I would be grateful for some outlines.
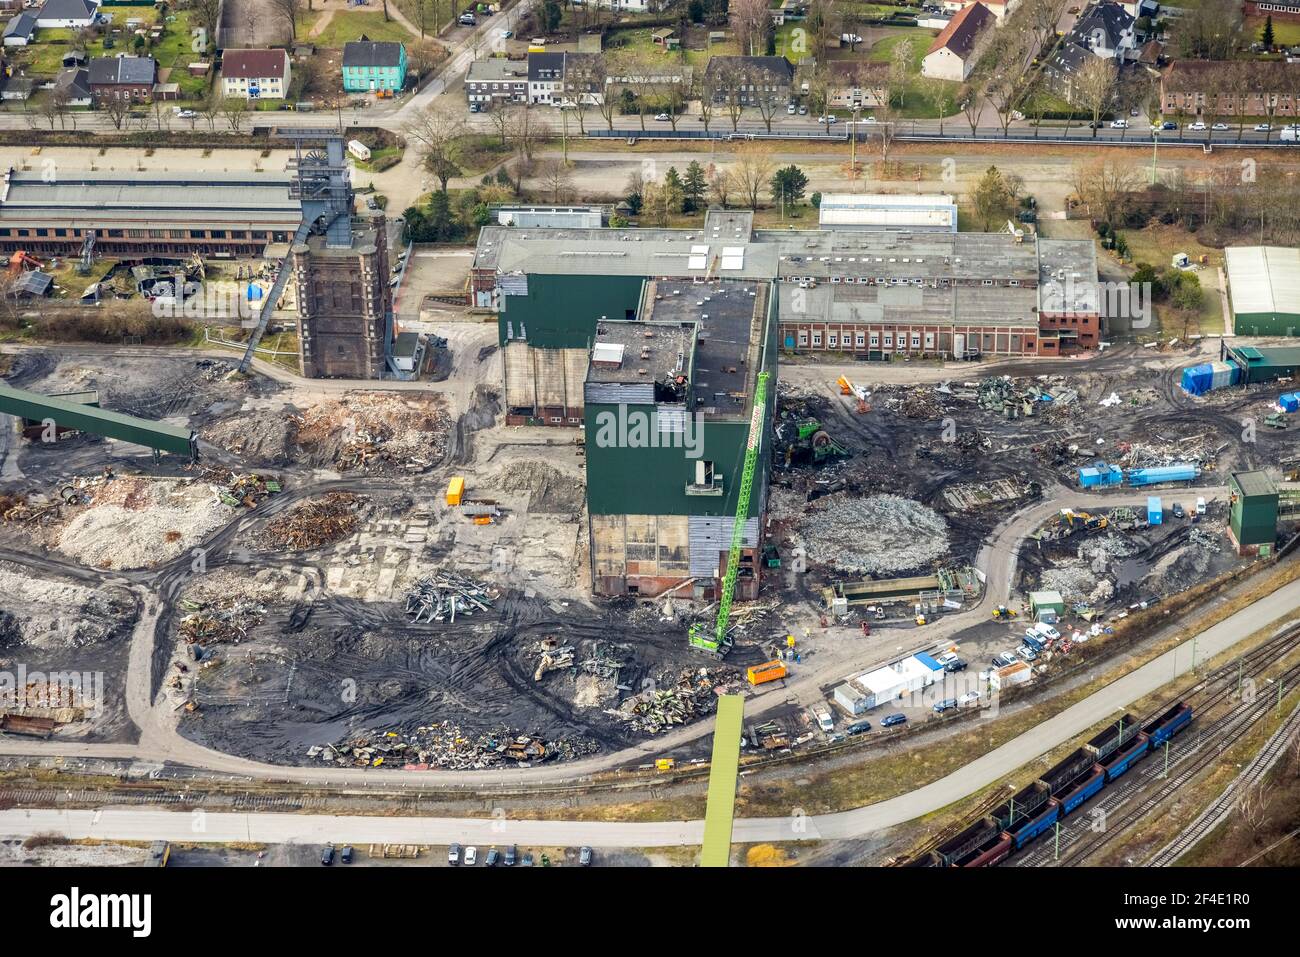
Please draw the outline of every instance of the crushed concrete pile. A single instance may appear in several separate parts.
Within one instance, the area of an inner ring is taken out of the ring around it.
[[[311,464],[372,473],[424,471],[439,461],[446,452],[453,423],[441,396],[421,393],[376,393],[356,392],[346,394],[342,400],[325,401],[290,419],[296,428],[294,441]]]
[[[820,498],[806,510],[794,529],[811,562],[829,566],[844,572],[860,574],[894,574],[927,567],[947,553],[949,547],[948,526],[939,514],[921,503],[895,495],[878,495],[862,498],[837,494]]]
[[[229,522],[236,511],[222,502],[206,483],[183,480],[160,480],[135,477],[114,479],[99,484],[80,498],[85,503],[61,530],[54,545],[59,551],[83,564],[106,569],[144,568],[160,565],[196,547],[206,537]]]
[[[1057,565],[1042,571],[1040,589],[1058,591],[1066,602],[1086,601],[1098,585],[1098,579],[1088,566],[1082,562],[1072,562]]]
[[[489,487],[508,492],[527,492],[529,496],[528,512],[540,514],[575,514],[581,512],[584,500],[584,487],[581,477],[566,475],[550,465],[536,460],[513,461],[500,477],[489,482]]]
[[[455,770],[477,770],[508,763],[527,764],[553,760],[567,760],[596,752],[600,748],[593,742],[552,741],[535,734],[523,734],[506,729],[477,734],[466,732],[449,720],[435,725],[418,727],[411,733],[367,731],[338,745],[313,746],[307,750],[307,757],[345,767],[383,767],[413,770],[440,768]]]
[[[360,511],[365,502],[365,498],[349,492],[332,492],[320,499],[309,501],[271,520],[267,525],[261,537],[262,543],[269,548],[280,550],[301,551],[313,550],[344,539],[353,534],[360,522]]]
[[[1133,556],[1142,550],[1142,545],[1122,535],[1109,534],[1088,539],[1081,542],[1076,550],[1078,558],[1089,565],[1095,574],[1105,574],[1115,561]]]
[[[15,566],[0,565],[0,651],[22,646],[46,650],[84,647],[127,635],[133,617],[133,604],[128,593],[116,588],[94,589],[64,581],[38,578]]]

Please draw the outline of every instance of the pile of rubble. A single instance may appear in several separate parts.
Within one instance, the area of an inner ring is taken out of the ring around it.
[[[241,599],[228,599],[204,605],[179,620],[179,637],[189,645],[236,644],[246,639],[251,628],[261,622],[266,613],[265,606]]]
[[[499,594],[496,590],[465,577],[449,572],[440,572],[419,578],[407,597],[406,612],[414,622],[456,620],[457,615],[471,615],[476,611],[487,611],[492,607]]]
[[[927,567],[948,552],[949,544],[947,524],[939,514],[921,503],[895,495],[877,495],[864,498],[838,494],[820,498],[807,509],[794,529],[810,561],[855,574],[892,574]]]
[[[199,477],[210,484],[217,493],[222,503],[232,508],[239,507],[254,508],[271,495],[278,493],[283,489],[279,481],[256,473],[239,473],[229,470],[200,467]]]
[[[465,732],[453,723],[445,721],[435,725],[418,727],[409,735],[391,731],[381,733],[368,731],[342,744],[310,747],[307,752],[307,757],[345,767],[394,767],[409,770],[447,769],[452,770],[479,770],[507,762],[525,765],[548,760],[565,760],[596,752],[599,746],[589,742],[548,741],[536,734],[522,734],[507,729],[475,735]]]
[[[311,460],[324,464],[328,462],[343,470],[364,470],[371,473],[424,471],[440,460],[446,451],[453,424],[442,397],[434,394],[350,393],[341,401],[324,402],[289,420],[296,430],[295,441]]]
[[[1157,435],[1158,443],[1122,442],[1116,443],[1117,456],[1112,456],[1112,463],[1123,468],[1146,468],[1167,466],[1182,463],[1196,464],[1206,471],[1212,471],[1218,456],[1227,447],[1228,443],[1220,442],[1218,433],[1207,431],[1179,438],[1166,438]]]
[[[733,690],[738,690],[742,682],[740,673],[730,669],[717,669],[699,668],[682,672],[671,685],[653,686],[624,700],[617,709],[609,709],[606,713],[625,722],[635,730],[648,734],[655,734],[670,727],[684,724],[713,712],[716,708],[718,695]]]
[[[360,510],[366,499],[349,492],[333,492],[320,499],[307,502],[270,521],[263,532],[262,540],[265,545],[278,550],[305,551],[316,549],[346,538],[355,531],[360,521]]]

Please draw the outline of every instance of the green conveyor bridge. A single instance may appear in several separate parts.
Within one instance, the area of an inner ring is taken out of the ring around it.
[[[34,422],[53,421],[60,429],[72,429],[153,449],[155,453],[166,452],[187,457],[192,461],[198,458],[197,434],[189,429],[143,419],[62,398],[25,391],[0,383],[0,412]]]

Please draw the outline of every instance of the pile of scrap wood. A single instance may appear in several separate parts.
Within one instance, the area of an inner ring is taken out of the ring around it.
[[[649,734],[654,734],[676,725],[680,725],[713,712],[722,687],[739,682],[739,673],[727,669],[719,670],[701,669],[683,672],[672,687],[652,688],[625,699],[618,708],[606,713],[624,720],[634,728]]]
[[[228,600],[222,604],[205,605],[179,620],[179,636],[188,644],[237,643],[247,638],[249,629],[261,621],[265,614],[265,607],[251,602],[240,600]]]
[[[495,591],[482,584],[450,572],[439,572],[422,577],[418,580],[407,598],[406,611],[414,621],[455,621],[458,615],[471,615],[476,611],[488,611],[492,606],[497,596]]]
[[[456,770],[484,769],[504,761],[523,763],[568,758],[594,752],[595,744],[545,740],[537,734],[523,734],[508,730],[472,735],[446,720],[439,724],[419,727],[409,734],[391,731],[381,733],[366,732],[342,744],[310,747],[307,753],[308,757],[342,766],[402,768],[408,770],[427,770],[435,767]]]
[[[365,499],[350,492],[332,492],[320,499],[310,501],[269,522],[262,536],[264,543],[274,548],[296,551],[313,550],[343,539],[355,532],[360,520],[359,510]]]

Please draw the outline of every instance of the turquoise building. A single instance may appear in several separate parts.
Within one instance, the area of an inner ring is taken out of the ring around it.
[[[399,91],[404,87],[407,68],[406,52],[403,43],[362,40],[345,43],[342,67],[343,88],[348,92],[365,92],[383,90]]]

